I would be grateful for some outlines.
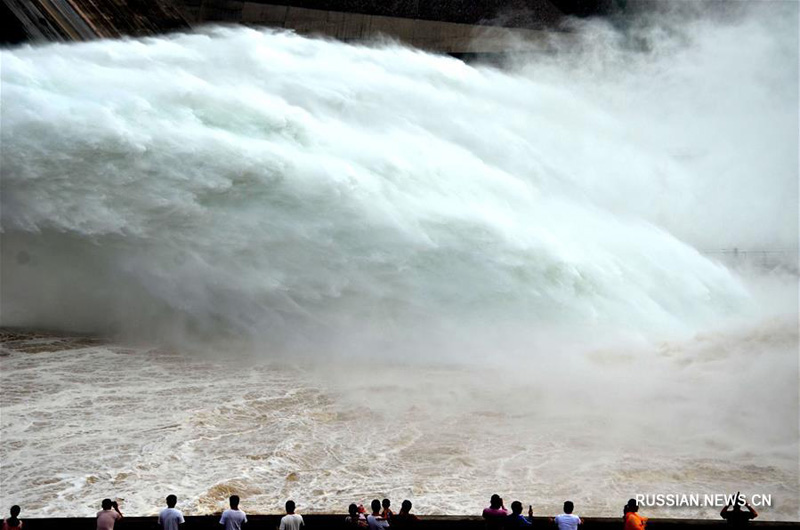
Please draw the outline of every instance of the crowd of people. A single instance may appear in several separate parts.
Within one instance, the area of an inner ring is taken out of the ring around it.
[[[523,504],[519,501],[512,501],[510,512],[506,509],[503,500],[498,494],[491,496],[489,506],[483,510],[482,515],[486,522],[487,530],[514,530],[533,526],[533,511],[532,504],[528,506],[528,516],[523,516]],[[576,530],[583,522],[579,516],[573,514],[575,504],[571,501],[565,501],[563,505],[563,513],[549,519],[560,530]],[[628,528],[627,523],[624,530],[633,530]]]
[[[506,509],[502,498],[496,494],[491,497],[489,506],[483,510],[483,517],[486,521],[487,530],[514,530],[533,526],[533,509],[529,504],[527,517],[522,514],[524,505],[519,501],[511,502],[511,513]],[[720,514],[732,527],[739,528],[746,527],[748,522],[759,515],[747,501],[741,504],[732,500],[741,498],[738,492],[735,497],[724,507]],[[639,514],[639,505],[635,499],[630,499],[623,509],[623,530],[646,530],[647,518]],[[574,514],[574,503],[566,500],[563,504],[563,513],[549,519],[559,530],[576,530],[584,522],[580,517]]]
[[[348,527],[353,529],[366,528],[370,530],[382,530],[390,527],[395,530],[412,528],[418,520],[417,516],[411,513],[412,505],[411,501],[405,500],[402,502],[400,511],[395,514],[391,508],[391,501],[388,499],[379,500],[375,498],[371,503],[372,514],[367,515],[366,510],[363,505],[350,504],[348,509],[349,515],[345,518],[345,522]]]
[[[411,511],[412,503],[408,500],[402,501],[400,512],[394,513],[389,499],[374,499],[370,506],[372,512],[368,514],[364,506],[353,503],[348,506],[348,514],[344,520],[346,526],[353,530],[411,530],[419,520]],[[533,526],[533,507],[528,505],[527,516],[523,515],[523,504],[519,501],[513,501],[508,512],[500,495],[491,495],[489,506],[482,511],[487,530],[517,530]],[[746,510],[737,502],[730,501],[719,514],[733,527],[743,527],[759,515],[747,501],[743,504]],[[166,497],[166,507],[158,513],[158,525],[163,530],[179,530],[180,525],[186,523],[182,512],[176,508],[177,497],[171,494]],[[227,530],[241,530],[247,521],[246,513],[239,508],[240,499],[236,494],[229,497],[229,509],[223,510],[219,523]],[[115,523],[123,517],[117,502],[104,498],[96,517],[96,530],[114,530]],[[574,502],[565,500],[562,513],[549,519],[557,530],[577,530],[584,521],[574,513]],[[630,499],[623,509],[622,530],[646,530],[647,519],[639,514],[639,507],[635,499]],[[302,515],[296,513],[296,503],[289,499],[285,504],[286,515],[281,518],[278,530],[301,530],[305,525]],[[20,507],[16,504],[10,508],[10,517],[3,519],[2,530],[22,530],[23,522],[19,519]]]

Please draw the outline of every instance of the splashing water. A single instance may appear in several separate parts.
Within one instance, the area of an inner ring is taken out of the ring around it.
[[[475,511],[495,487],[532,496],[547,494],[554,509],[573,490],[610,491],[607,497],[581,499],[597,515],[613,515],[635,487],[735,488],[742,481],[790,496],[797,492],[796,301],[784,287],[796,285],[796,276],[751,281],[708,258],[700,250],[733,246],[797,247],[797,5],[747,6],[733,18],[650,19],[621,33],[601,22],[581,24],[573,47],[497,70],[392,45],[355,46],[264,30],[224,27],[158,38],[25,47],[2,51],[2,325],[84,331],[214,353],[202,360],[110,346],[32,355],[25,349],[9,348],[3,362],[4,389],[14,380],[51,390],[3,394],[3,458],[29,491],[58,497],[53,505],[34,505],[38,513],[89,513],[101,491],[182,486],[197,514],[216,509],[231,488],[246,491],[263,512],[289,494],[317,508],[330,511],[377,490],[422,499],[433,513]],[[257,364],[241,384],[218,367],[245,350],[261,359],[294,358],[304,371]],[[335,366],[342,357],[388,361],[391,384],[372,386]],[[109,417],[84,411],[108,401],[127,422],[123,444],[101,433]],[[485,388],[484,358],[493,371],[534,370],[532,378],[505,375],[501,388]],[[75,458],[67,465],[37,448],[37,439],[68,436],[58,447]],[[558,470],[566,454],[587,461],[580,481]],[[96,383],[127,355],[129,371],[111,386]],[[129,504],[141,514],[162,496],[160,492]],[[4,477],[3,502],[25,490]],[[625,390],[615,388],[634,373],[649,383]],[[648,408],[641,418],[620,412],[634,402]],[[796,518],[797,504],[784,504],[774,516]],[[200,459],[206,474],[178,478]],[[751,350],[764,351],[758,369],[747,368]],[[160,383],[160,374],[183,369],[180,380]],[[749,477],[737,472],[734,458],[753,467]],[[174,411],[159,415],[163,399],[172,400]],[[408,429],[385,434],[399,417]],[[360,428],[359,413],[370,417],[370,427]],[[746,404],[748,423],[734,417]],[[110,452],[96,464],[97,446]],[[474,416],[480,425],[460,430]]]

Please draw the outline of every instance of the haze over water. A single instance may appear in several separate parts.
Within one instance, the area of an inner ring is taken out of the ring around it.
[[[305,511],[343,511],[351,501],[412,498],[420,513],[478,513],[492,493],[533,504],[537,515],[554,514],[569,497],[583,516],[616,516],[635,493],[772,493],[764,519],[799,519],[798,511],[798,68],[797,3],[737,5],[723,12],[665,12],[627,21],[624,30],[603,22],[577,22],[568,43],[554,37],[554,51],[491,69],[386,43],[361,47],[248,28],[209,28],[196,33],[147,39],[19,47],[2,51],[2,286],[0,325],[58,332],[5,334],[0,369],[1,505],[21,504],[26,515],[92,515],[103,497],[120,497],[126,515],[154,514],[167,492],[176,492],[186,513],[211,513],[237,491],[247,512],[276,512],[289,496]],[[767,265],[718,259],[707,251],[732,248],[777,251]],[[652,509],[648,515],[713,517],[720,509]]]

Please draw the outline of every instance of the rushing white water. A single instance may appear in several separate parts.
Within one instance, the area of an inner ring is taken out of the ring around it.
[[[362,47],[244,28],[220,28],[153,39],[26,47],[2,51],[2,325],[92,332],[171,347],[174,353],[111,344],[68,350],[26,339],[6,349],[2,370],[3,504],[22,498],[34,514],[87,514],[112,489],[137,513],[151,513],[165,489],[178,489],[196,513],[215,510],[233,488],[250,497],[252,510],[271,511],[289,494],[313,510],[330,510],[377,495],[412,496],[427,513],[476,511],[494,489],[537,500],[549,511],[570,495],[595,515],[615,515],[620,504],[637,491],[733,492],[743,483],[783,499],[766,517],[797,518],[797,336],[796,275],[745,278],[702,253],[707,248],[797,248],[797,5],[750,6],[727,16],[648,20],[621,33],[600,23],[582,25],[571,48],[502,70],[478,67],[390,44]]]

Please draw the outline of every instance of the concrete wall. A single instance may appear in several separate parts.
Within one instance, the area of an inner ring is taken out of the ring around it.
[[[414,530],[486,530],[483,518],[476,516],[423,516]],[[95,518],[73,518],[67,519],[50,518],[46,519],[24,519],[24,530],[95,530]],[[694,529],[724,530],[727,526],[724,520],[652,519],[648,522],[647,530],[671,530]],[[347,530],[344,524],[344,514],[339,515],[304,515],[307,530]],[[220,530],[218,515],[186,517],[186,524],[181,526],[181,530]],[[156,518],[137,518],[124,518],[115,526],[115,530],[154,530],[158,528]],[[621,518],[586,518],[580,530],[622,530],[622,522]],[[248,515],[249,522],[244,530],[275,530],[278,526],[280,515]],[[782,522],[752,522],[749,526],[756,530],[784,530],[800,528],[800,523]],[[554,530],[554,526],[546,518],[536,516],[532,530]]]
[[[189,29],[196,25],[216,23],[239,24],[280,28],[304,35],[328,37],[346,42],[369,42],[387,37],[424,50],[455,54],[493,54],[511,51],[536,53],[548,50],[555,39],[566,39],[569,35],[545,30],[469,24],[419,18],[409,18],[333,10],[325,10],[241,0],[3,0],[9,11],[19,20],[20,25],[32,40],[58,41],[63,40],[75,41],[126,36],[142,36]]]
[[[603,7],[613,0],[521,0],[463,0],[431,1],[409,0],[283,0],[282,4],[289,6],[314,10],[353,13],[398,18],[427,20],[475,25],[486,24],[537,29],[552,27],[560,22],[564,15],[584,11],[590,13],[603,13],[609,11]],[[273,3],[268,0],[249,0],[255,3]],[[193,0],[198,4],[207,2],[209,0]]]
[[[180,7],[187,20],[193,25],[220,22],[272,27],[287,29],[303,35],[324,36],[347,42],[369,42],[382,37],[387,37],[421,49],[447,53],[496,53],[510,51],[537,52],[549,50],[555,36],[552,32],[529,29],[517,29],[494,26],[480,26],[449,22],[319,10],[282,5],[235,0],[182,0]]]

